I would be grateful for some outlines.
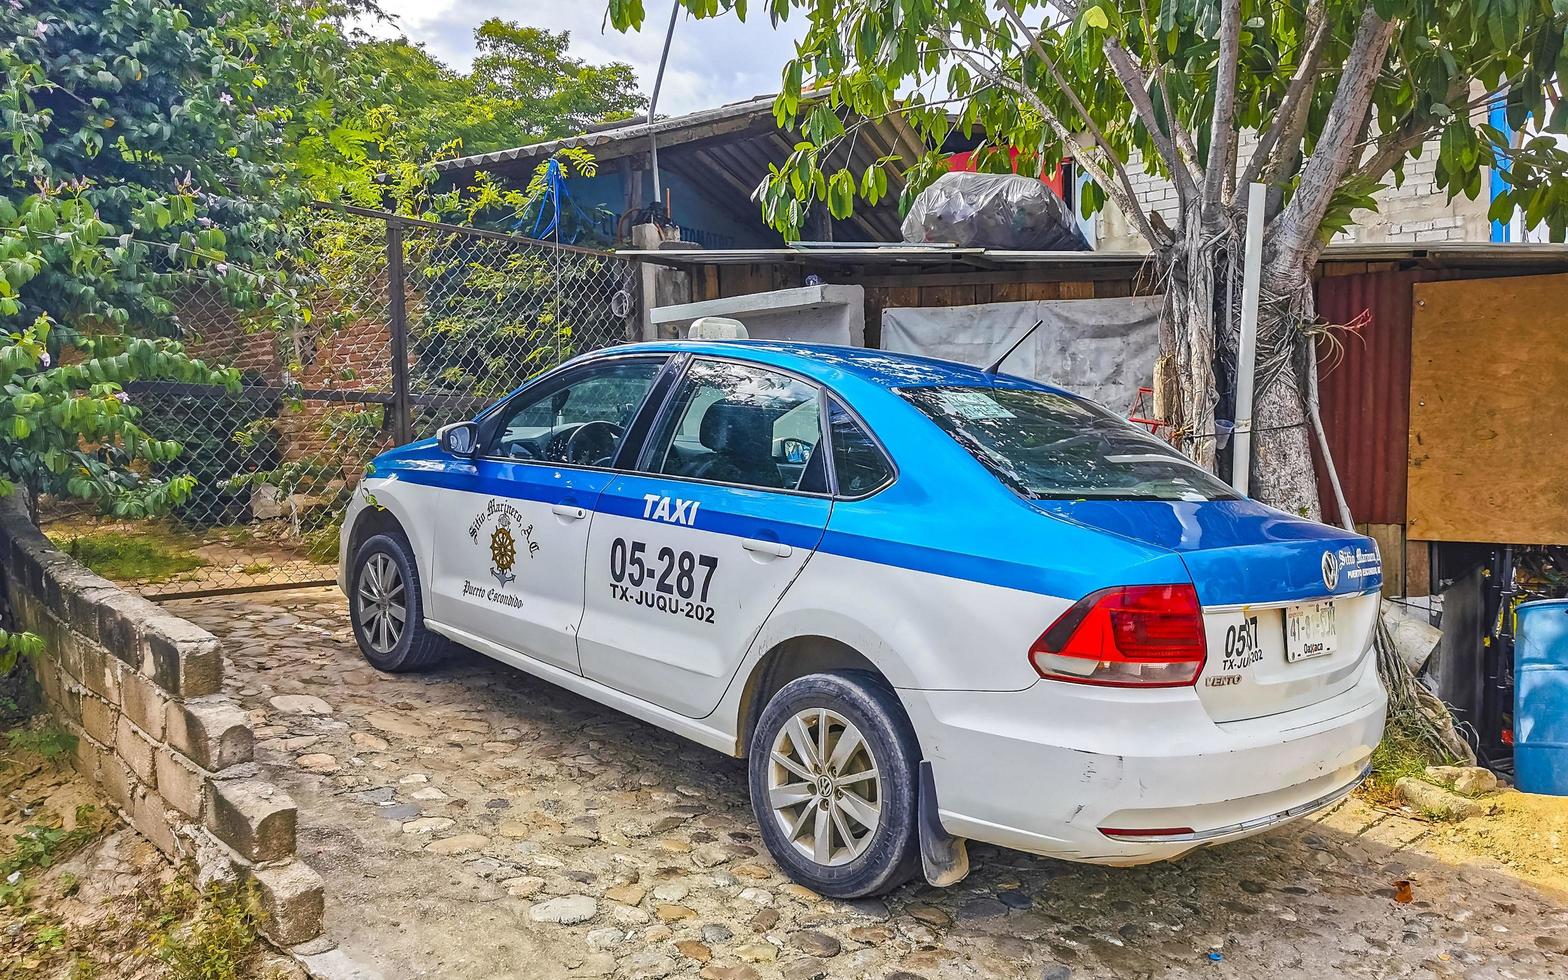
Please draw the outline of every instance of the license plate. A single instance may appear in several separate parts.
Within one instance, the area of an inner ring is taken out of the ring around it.
[[[1337,634],[1335,620],[1335,607],[1333,602],[1325,601],[1286,607],[1285,615],[1286,662],[1290,663],[1322,656],[1332,655],[1336,650]]]

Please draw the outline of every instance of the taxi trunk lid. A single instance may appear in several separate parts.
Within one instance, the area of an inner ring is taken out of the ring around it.
[[[1188,569],[1203,610],[1208,659],[1197,683],[1197,694],[1213,721],[1227,722],[1281,713],[1320,702],[1352,688],[1364,670],[1376,621],[1382,566],[1372,539],[1282,513],[1247,499],[1205,501],[1048,499],[1034,502],[1039,511],[1178,554]]]

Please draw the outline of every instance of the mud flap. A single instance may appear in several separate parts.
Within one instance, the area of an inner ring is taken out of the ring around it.
[[[924,877],[931,886],[944,887],[955,885],[969,874],[969,863],[966,840],[949,834],[942,826],[939,817],[933,770],[929,761],[923,760],[920,764],[920,778],[918,816],[919,844]]]

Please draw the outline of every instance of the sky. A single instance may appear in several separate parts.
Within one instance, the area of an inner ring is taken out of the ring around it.
[[[624,61],[634,66],[643,94],[651,94],[671,7],[663,0],[645,0],[647,17],[641,33],[621,34],[604,22],[607,4],[599,0],[381,0],[382,9],[395,17],[404,35],[420,44],[449,67],[467,71],[473,55],[473,31],[483,20],[494,17],[571,34],[571,55],[593,62]],[[658,105],[659,114],[678,114],[776,92],[783,67],[803,29],[804,17],[798,15],[776,32],[760,10],[744,25],[732,15],[697,21],[683,11],[678,20]],[[382,25],[371,28],[374,34],[395,36],[397,30]]]

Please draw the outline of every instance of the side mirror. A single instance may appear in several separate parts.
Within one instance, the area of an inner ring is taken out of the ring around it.
[[[471,458],[477,449],[478,433],[478,425],[471,421],[461,421],[444,426],[437,431],[437,440],[442,451],[455,457]]]

